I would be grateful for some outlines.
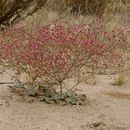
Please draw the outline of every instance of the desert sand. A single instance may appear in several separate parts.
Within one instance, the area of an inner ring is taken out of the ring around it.
[[[87,97],[88,101],[85,106],[63,106],[52,104],[47,104],[39,101],[30,97],[25,97],[27,96],[22,97],[10,92],[9,88],[5,85],[1,84],[0,87],[0,130],[130,130],[130,83],[128,82],[124,85],[120,87],[112,85],[112,76],[104,75],[99,75],[96,80],[96,85],[82,83],[78,86],[78,90],[80,90],[80,93],[85,93]],[[6,74],[0,74],[0,82],[7,82],[11,81],[10,77]]]

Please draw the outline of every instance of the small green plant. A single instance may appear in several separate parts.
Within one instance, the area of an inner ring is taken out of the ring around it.
[[[62,93],[62,94],[56,91],[57,90],[52,87],[48,87],[44,86],[40,87],[43,89],[40,90],[35,87],[31,84],[25,84],[18,82],[16,82],[15,86],[9,86],[12,92],[16,93],[21,96],[27,95],[31,96],[36,97],[41,101],[49,104],[53,104],[66,105],[85,105],[87,100],[86,95],[82,94],[77,94],[73,91],[70,91]]]
[[[73,91],[67,92],[68,93],[64,93],[61,95],[60,93],[56,92],[56,90],[52,88],[48,89],[49,88],[45,89],[44,88],[43,96],[39,96],[40,101],[43,101],[50,104],[51,102],[51,104],[54,103],[62,105],[85,105],[86,103],[86,95],[82,94],[77,94]]]

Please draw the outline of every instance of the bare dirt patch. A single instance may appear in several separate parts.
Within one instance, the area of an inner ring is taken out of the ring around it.
[[[98,77],[96,85],[86,84],[82,84],[76,89],[80,89],[80,92],[86,94],[87,98],[89,99],[90,103],[89,105],[81,106],[63,106],[51,104],[46,104],[36,99],[25,96],[19,96],[11,93],[6,85],[0,85],[0,130],[130,130],[130,100],[123,100],[130,98],[130,89],[129,85],[122,88],[119,88],[115,86],[110,85],[111,79],[107,76],[102,75]],[[5,74],[0,76],[0,81],[3,82],[7,81],[11,81],[9,77]]]

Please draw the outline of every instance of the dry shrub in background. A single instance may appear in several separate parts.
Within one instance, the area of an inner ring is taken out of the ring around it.
[[[118,66],[120,68],[124,65],[126,60],[121,51],[121,49],[124,53],[129,46],[128,35],[130,33],[127,28],[114,28],[113,30],[107,31],[105,24],[98,20],[96,22],[91,24],[79,24],[71,25],[64,21],[60,21],[50,26],[45,26],[38,28],[30,35],[26,35],[24,30],[24,26],[21,24],[5,29],[3,33],[4,37],[2,35],[0,38],[0,64],[6,68],[15,70],[16,76],[16,83],[15,88],[22,88],[26,93],[35,96],[42,97],[42,100],[49,102],[53,102],[72,103],[84,99],[84,95],[80,96],[70,93],[78,84],[93,77],[93,75],[99,71],[107,68],[111,68],[113,70],[117,70]],[[23,73],[28,75],[30,81],[26,83],[21,82],[18,78],[18,76]],[[76,81],[73,86],[68,86],[65,81],[73,77]],[[85,74],[82,78],[79,78],[80,74],[83,69]]]
[[[25,18],[30,15],[31,15],[41,8],[42,7],[43,7],[47,0],[0,0],[0,27],[7,26],[13,24],[18,21],[20,21],[20,20]]]
[[[66,11],[78,14],[90,14],[100,16],[103,14],[105,8],[106,0],[105,2],[102,0],[95,0],[97,1],[93,0],[55,0],[55,1],[53,0],[48,1],[51,3],[49,3],[54,9],[59,10],[66,10]]]
[[[129,9],[130,2],[129,1],[119,0],[49,0],[49,4],[47,5],[53,9],[60,11],[62,10],[63,11],[73,12],[77,14],[83,14],[92,15],[100,17],[104,16],[104,13],[107,17],[108,13],[110,15],[121,12],[125,10],[125,12],[128,8]]]

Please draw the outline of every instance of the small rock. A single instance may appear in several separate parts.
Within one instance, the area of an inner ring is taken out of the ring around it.
[[[105,124],[101,121],[99,122],[95,122],[88,125],[90,128],[96,128],[100,126],[105,126]]]

